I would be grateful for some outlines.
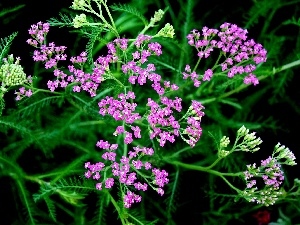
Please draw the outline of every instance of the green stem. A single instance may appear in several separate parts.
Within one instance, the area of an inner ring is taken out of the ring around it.
[[[34,94],[38,93],[39,92],[52,93],[50,94],[62,95],[62,93],[53,91],[53,92],[49,90],[36,88],[25,84],[22,85],[25,87],[31,89],[35,91]]]
[[[116,32],[118,34],[117,29],[115,25],[114,21],[108,7],[107,8],[107,4],[102,1],[106,11],[108,15],[111,22],[112,26]],[[118,37],[120,36],[116,36]]]
[[[196,64],[193,70],[192,69],[192,73],[193,71],[194,73],[197,68],[201,60],[201,58],[199,56]]]
[[[208,167],[204,167],[196,165],[183,163],[178,161],[170,161],[166,160],[167,163],[191,170],[193,170],[205,172],[213,174],[220,177],[233,189],[239,193],[242,191],[232,185],[225,177],[225,176],[229,176],[234,177],[242,175],[242,172],[236,173],[222,173],[215,170],[208,169],[210,168]]]
[[[116,209],[119,215],[121,221],[123,225],[126,225],[126,223],[122,215],[120,208],[117,203],[109,192],[107,192],[110,197],[112,203]]]
[[[222,158],[218,158],[209,166],[205,168],[210,169],[214,167]]]

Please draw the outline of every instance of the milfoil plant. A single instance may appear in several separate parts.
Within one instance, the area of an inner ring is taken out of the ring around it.
[[[265,158],[260,158],[259,154],[262,142],[255,129],[276,127],[268,121],[260,123],[241,118],[226,121],[222,114],[223,106],[230,106],[241,113],[243,108],[251,107],[252,101],[237,103],[231,96],[248,87],[258,87],[263,79],[276,79],[277,74],[300,64],[299,59],[277,68],[268,63],[269,54],[267,48],[248,36],[248,30],[230,22],[220,22],[216,28],[194,26],[189,30],[190,24],[185,24],[182,34],[170,23],[162,23],[168,11],[173,18],[173,7],[155,10],[149,20],[132,5],[110,5],[106,0],[74,0],[67,14],[60,14],[60,18],[34,24],[29,27],[27,43],[32,47],[32,59],[36,65],[32,75],[26,75],[20,58],[8,53],[8,49],[16,33],[2,40],[2,49],[0,69],[1,131],[6,134],[0,156],[1,176],[12,177],[27,215],[18,220],[30,224],[50,223],[56,224],[182,224],[176,214],[181,183],[186,170],[207,174],[208,178],[193,177],[186,186],[193,186],[200,182],[192,180],[202,179],[200,189],[210,202],[198,203],[209,205],[198,220],[186,218],[184,220],[206,224],[225,223],[261,208],[286,203],[291,196],[299,196],[299,182],[295,179],[295,185],[289,190],[283,186],[285,178],[285,166],[296,166],[296,158],[289,148],[279,143],[275,145],[274,150],[264,149],[270,154]],[[86,46],[80,45],[70,53],[71,44],[65,47],[47,37],[53,26],[70,27],[82,38],[89,38]],[[34,155],[35,169],[27,171],[23,165],[29,152]],[[5,110],[5,95],[13,93],[17,106]],[[243,204],[244,210],[236,209],[236,213],[228,214],[228,209],[237,204]],[[187,1],[186,18],[190,17],[193,1]],[[26,187],[27,182],[37,184],[39,189]],[[244,158],[257,153],[257,159],[250,161]],[[219,189],[214,186],[214,182],[219,183]],[[64,219],[64,215],[69,215],[70,219]]]

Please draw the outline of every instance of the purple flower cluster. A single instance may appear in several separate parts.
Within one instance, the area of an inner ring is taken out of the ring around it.
[[[178,86],[166,80],[163,81],[161,76],[155,72],[156,68],[154,64],[148,62],[150,56],[161,56],[162,48],[158,42],[151,42],[152,36],[140,34],[132,44],[132,56],[127,57],[129,39],[119,38],[107,44],[108,52],[107,56],[100,56],[95,62],[91,73],[84,72],[83,67],[87,60],[87,53],[83,52],[78,56],[69,58],[72,64],[68,66],[68,74],[56,67],[59,60],[66,60],[67,56],[64,53],[66,46],[56,47],[53,42],[48,45],[44,44],[46,35],[49,30],[49,24],[38,23],[29,30],[34,40],[30,39],[26,42],[39,49],[34,52],[34,60],[44,62],[47,69],[54,68],[55,81],[48,80],[47,86],[52,91],[59,87],[63,88],[72,83],[74,92],[87,91],[92,97],[96,96],[96,92],[100,83],[108,79],[116,79],[110,70],[111,63],[120,63],[122,71],[128,78],[129,84],[136,84],[143,85],[150,81],[152,87],[160,97],[160,104],[149,98],[147,106],[151,108],[146,115],[150,128],[150,139],[157,138],[162,148],[167,141],[174,143],[176,136],[182,136],[182,132],[190,138],[186,141],[193,147],[203,133],[200,124],[203,106],[194,100],[188,114],[182,119],[187,119],[188,126],[183,129],[172,113],[182,111],[181,98],[170,99],[164,96],[165,92],[178,90]],[[117,181],[121,184],[123,196],[124,206],[129,208],[133,203],[141,201],[141,196],[135,194],[132,190],[146,191],[149,186],[160,194],[164,194],[163,187],[169,182],[167,172],[153,167],[150,162],[142,161],[143,156],[151,156],[155,153],[152,148],[140,147],[135,147],[125,155],[120,158],[116,151],[118,148],[118,144],[110,144],[106,141],[101,140],[95,145],[104,150],[102,157],[103,161],[93,164],[85,162],[85,178],[98,181],[95,186],[97,190],[108,189],[112,188]],[[135,111],[137,104],[133,101],[136,97],[133,91],[128,92],[119,94],[117,99],[107,96],[98,103],[99,109],[99,114],[103,116],[108,115],[114,118],[114,120],[124,122],[123,126],[116,126],[113,136],[124,135],[124,144],[131,144],[134,138],[141,138],[141,127],[132,124],[143,118]],[[213,75],[207,71],[207,80]],[[144,183],[138,182],[138,177],[144,179]],[[197,76],[193,81],[197,83]]]
[[[120,120],[124,121],[128,124],[131,124],[135,122],[137,120],[141,119],[141,117],[138,113],[134,113],[135,109],[137,105],[136,103],[131,103],[126,101],[130,99],[135,99],[135,95],[134,92],[129,91],[126,95],[122,93],[118,95],[119,100],[106,96],[106,98],[101,100],[98,104],[99,108],[100,108],[99,112],[103,117],[107,114],[113,117],[116,121],[120,121]],[[125,144],[129,144],[133,141],[133,137],[131,133],[125,130],[126,129],[122,126],[118,126],[114,134],[116,136],[123,133],[125,134],[124,142]],[[137,138],[141,138],[141,133],[140,135],[141,129],[137,126],[132,126],[130,125],[131,129],[134,133],[134,137]]]
[[[32,25],[29,31],[33,39],[29,39],[28,38],[27,43],[39,49],[40,50],[35,50],[34,53],[33,57],[34,61],[41,61],[45,63],[45,68],[47,69],[58,66],[57,65],[58,61],[62,60],[66,60],[67,56],[64,52],[67,48],[64,46],[56,46],[53,42],[51,43],[47,46],[44,44],[46,35],[49,31],[49,23],[44,23],[40,22],[36,24],[38,25]]]
[[[183,75],[183,79],[188,79],[190,77],[193,82],[194,82],[194,86],[197,87],[199,87],[201,83],[199,80],[199,76],[194,70],[192,73],[190,66],[191,65],[186,65],[185,70],[186,71],[182,73]]]
[[[119,100],[106,96],[106,98],[101,100],[98,104],[98,105],[100,109],[99,113],[103,116],[107,114],[111,116],[117,121],[124,120],[126,123],[131,124],[135,122],[135,120],[137,120],[141,118],[141,116],[137,113],[132,113],[134,112],[137,105],[136,103],[131,103],[126,100],[133,99],[135,99],[135,93],[130,91],[126,94],[122,93],[118,95]]]
[[[261,166],[264,167],[264,173],[266,174],[262,175],[262,179],[263,178],[265,184],[274,188],[275,189],[279,189],[279,187],[282,183],[284,179],[283,170],[282,172],[280,164],[278,164],[276,159],[269,157],[268,159],[264,160],[261,161]]]
[[[163,95],[165,93],[165,89],[168,88],[171,90],[177,90],[178,86],[174,84],[171,85],[169,81],[165,82],[163,88],[160,83],[161,81],[161,76],[155,73],[154,73],[156,69],[154,64],[143,65],[148,61],[148,57],[153,56],[151,55],[160,56],[162,53],[161,46],[158,42],[154,42],[148,43],[152,38],[151,36],[147,35],[140,34],[137,38],[134,43],[137,49],[136,51],[132,53],[132,60],[122,65],[122,69],[123,73],[129,75],[128,81],[132,84],[137,84],[142,85],[146,84],[147,80],[149,80],[152,82],[151,86],[159,95]],[[110,52],[114,51],[110,49]]]
[[[78,84],[74,86],[73,89],[74,92],[79,92],[82,90],[89,92],[90,96],[92,97],[96,96],[96,92],[100,83],[104,80],[104,75],[109,69],[109,63],[113,62],[112,56],[108,55],[107,57],[98,57],[98,58],[94,63],[94,67],[92,73],[86,73],[81,69],[76,69],[74,65],[69,65],[68,68],[70,73],[73,74],[68,77],[68,80],[73,83],[74,83]],[[86,52],[82,52],[79,56],[71,58],[71,61],[74,63],[80,64],[84,63],[87,59],[86,56]]]
[[[207,27],[203,27],[202,31],[202,35],[195,29],[187,36],[188,44],[196,48],[200,59],[209,57],[214,49],[219,49],[222,55],[225,55],[226,59],[221,63],[219,65],[222,71],[226,72],[229,78],[231,78],[237,74],[247,74],[244,78],[244,83],[249,84],[251,83],[255,85],[258,84],[258,80],[252,72],[256,69],[256,65],[266,61],[267,52],[261,44],[256,43],[253,39],[247,41],[247,30],[238,27],[236,24],[225,23],[220,26],[221,30],[213,29],[208,29]],[[189,65],[183,73],[183,78],[186,79],[190,76],[197,88],[199,86],[199,82],[194,82],[199,77],[194,71],[190,74]],[[213,74],[213,69],[207,69],[202,79],[204,81],[209,81]]]
[[[86,56],[87,54],[86,52],[82,52],[79,56],[73,57],[72,56],[70,60],[74,65],[68,65],[68,68],[70,75],[65,74],[63,71],[56,69],[54,71],[54,75],[57,79],[54,81],[49,80],[47,84],[49,89],[53,91],[60,86],[60,87],[64,88],[70,83],[74,83],[77,85],[73,86],[73,92],[79,92],[83,90],[89,93],[91,97],[96,96],[96,92],[100,83],[104,80],[103,76],[109,67],[109,63],[111,63],[113,59],[109,56],[105,57],[99,57],[94,63],[94,67],[92,73],[85,73],[82,69],[78,69],[74,66],[75,64],[81,65],[86,62],[87,58]]]
[[[202,134],[201,121],[202,116],[204,116],[204,112],[202,111],[204,108],[204,107],[201,103],[194,100],[193,100],[190,108],[190,112],[188,118],[187,116],[187,121],[188,125],[183,133],[188,135],[189,139],[187,142],[191,147],[194,147],[195,145],[199,140]]]
[[[14,95],[15,94],[17,95],[16,100],[18,101],[22,99],[22,98],[26,96],[27,97],[29,97],[33,94],[31,89],[26,90],[25,87],[21,87],[20,89],[19,87],[19,91],[15,91]]]
[[[169,99],[166,97],[162,97],[161,102],[164,107],[162,107],[150,98],[148,98],[148,105],[151,109],[151,110],[147,118],[152,130],[150,134],[150,139],[159,136],[158,140],[159,140],[161,148],[163,147],[167,141],[174,143],[175,141],[174,135],[179,137],[179,130],[180,126],[179,123],[172,114],[174,109],[179,112],[182,110],[181,101],[183,99],[176,97],[175,100]],[[163,130],[162,128],[167,128],[167,130]]]
[[[40,44],[44,43],[46,35],[49,31],[50,24],[49,23],[45,23],[39,22],[35,25],[31,25],[31,28],[28,30],[30,35],[34,38],[33,39],[29,39],[28,38],[27,43],[35,47],[37,47],[39,43]]]
[[[275,158],[272,158],[271,156],[265,160],[261,160],[261,165],[257,168],[255,163],[252,165],[247,165],[247,171],[244,172],[244,176],[246,181],[247,181],[247,188],[253,188],[257,189],[257,187],[255,187],[256,183],[256,180],[250,178],[256,177],[260,177],[262,178],[267,189],[274,190],[278,190],[284,179],[283,170],[282,172],[281,167],[280,165]]]
[[[101,140],[97,142],[96,146],[102,149],[107,150],[102,155],[104,162],[100,162],[93,164],[86,162],[84,167],[88,170],[84,173],[87,179],[93,178],[91,179],[97,180],[96,189],[98,190],[102,190],[103,186],[107,189],[112,188],[116,179],[121,184],[122,184],[127,193],[124,197],[124,205],[127,209],[135,202],[141,202],[141,196],[135,194],[130,190],[137,190],[146,191],[149,186],[155,190],[161,195],[164,195],[163,187],[169,182],[168,173],[164,170],[160,170],[152,166],[150,162],[142,162],[141,157],[146,155],[151,156],[154,152],[152,148],[140,147],[133,147],[133,150],[128,153],[128,157],[124,155],[117,163],[115,150],[118,148],[118,144],[110,144],[106,141]],[[146,183],[141,183],[138,179],[137,174],[142,175],[146,175],[145,178]],[[149,177],[150,170],[152,172]],[[148,179],[154,180],[152,182]]]
[[[261,165],[257,168],[255,163],[251,165],[247,165],[247,171],[244,172],[244,178],[247,183],[247,187],[242,193],[243,197],[244,197],[250,202],[255,202],[258,204],[262,204],[268,206],[274,204],[275,202],[282,193],[279,189],[284,179],[284,174],[282,170],[281,171],[281,166],[277,159],[270,156],[270,157],[265,160],[261,160]],[[264,181],[265,187],[260,190],[256,187],[256,180],[252,177],[260,177]]]

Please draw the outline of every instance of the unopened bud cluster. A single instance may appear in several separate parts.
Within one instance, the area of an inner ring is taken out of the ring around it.
[[[86,5],[85,0],[74,0],[72,5],[71,8],[75,10],[79,10],[83,9],[85,5]]]
[[[19,65],[20,58],[18,57],[17,56],[15,63],[13,55],[9,55],[7,59],[4,59],[4,63],[0,68],[0,79],[2,82],[2,87],[8,86],[6,87],[21,85],[27,81],[26,76],[21,65]]]
[[[262,142],[262,140],[258,137],[255,136],[256,133],[255,132],[249,133],[249,129],[245,128],[245,126],[243,126],[238,130],[237,135],[237,139],[239,139],[243,137],[243,139],[242,143],[238,145],[240,151],[253,152],[259,151],[260,147],[258,147]]]
[[[159,10],[155,12],[154,17],[153,16],[150,20],[150,24],[154,25],[157,21],[158,22],[163,18],[164,12],[163,10],[159,9]]]
[[[274,151],[272,155],[272,157],[274,157],[282,164],[284,164],[292,166],[297,165],[297,163],[295,161],[296,158],[294,154],[289,150],[290,149],[279,143],[275,146],[275,147]],[[275,154],[278,154],[278,156],[275,156]],[[282,160],[284,160],[285,161],[280,161]]]
[[[156,37],[162,37],[173,38],[175,34],[175,32],[173,26],[168,23],[157,33]]]
[[[220,141],[220,148],[226,148],[230,142],[229,137],[223,136]]]
[[[73,21],[74,27],[74,28],[78,28],[86,24],[87,23],[86,16],[85,14],[79,14],[81,15],[76,15]]]

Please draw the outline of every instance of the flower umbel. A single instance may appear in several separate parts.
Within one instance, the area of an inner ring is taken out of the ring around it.
[[[150,187],[162,196],[164,192],[162,188],[169,182],[168,173],[164,170],[155,169],[150,162],[141,160],[143,156],[151,156],[155,153],[152,148],[140,147],[133,147],[133,150],[129,152],[127,156],[122,156],[118,162],[116,158],[116,151],[118,148],[118,144],[110,144],[106,141],[101,140],[97,142],[96,146],[102,149],[107,150],[101,155],[105,162],[99,162],[95,164],[88,162],[85,163],[85,168],[88,170],[84,173],[86,178],[91,178],[97,181],[95,188],[100,191],[104,186],[107,190],[113,187],[116,181],[120,184],[122,188],[124,207],[130,208],[133,203],[141,202],[141,197],[132,191],[146,191]],[[145,181],[145,183],[141,183],[138,178]]]

